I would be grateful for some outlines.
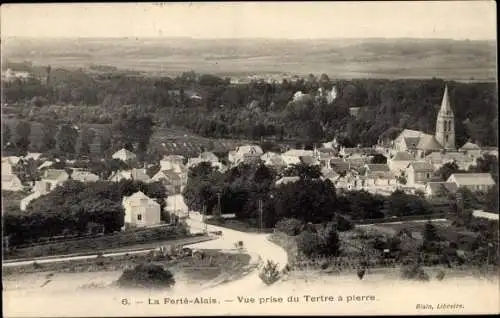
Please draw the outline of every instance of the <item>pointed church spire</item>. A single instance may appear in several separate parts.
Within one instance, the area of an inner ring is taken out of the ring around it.
[[[451,108],[450,102],[448,94],[448,88],[446,84],[445,89],[443,96],[441,107],[438,114],[436,122],[436,130],[435,137],[437,142],[445,149],[455,149],[455,120],[453,112]]]
[[[438,115],[445,116],[453,116],[453,113],[450,104],[448,93],[448,87],[446,84],[445,89],[442,101],[440,110]]]

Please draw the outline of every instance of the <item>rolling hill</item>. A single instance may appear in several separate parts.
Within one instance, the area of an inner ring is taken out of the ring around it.
[[[221,76],[244,77],[252,75],[268,76],[286,74],[306,75],[310,73],[317,74],[326,73],[332,78],[428,78],[437,77],[450,80],[496,80],[496,44],[492,41],[469,41],[422,39],[350,39],[298,40],[238,39],[222,39],[218,40],[179,38],[82,38],[75,39],[65,38],[44,39],[23,38],[3,38],[3,55],[9,62],[30,61],[37,65],[49,65],[63,67],[87,67],[91,65],[102,65],[170,76],[174,76],[186,71],[193,70],[199,73],[212,73]]]

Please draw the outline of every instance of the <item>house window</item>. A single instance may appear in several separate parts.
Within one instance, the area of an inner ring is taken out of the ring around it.
[[[430,173],[427,173],[426,176],[428,178],[430,178]]]
[[[142,215],[140,214],[137,215],[137,220],[140,221],[142,220]]]

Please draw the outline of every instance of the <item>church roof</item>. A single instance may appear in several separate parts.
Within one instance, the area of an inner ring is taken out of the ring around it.
[[[400,134],[399,136],[403,138],[407,138],[410,137],[416,138],[420,137],[423,133],[423,132],[415,130],[408,129],[404,129]]]
[[[426,134],[421,137],[417,146],[418,149],[427,150],[438,150],[442,148],[441,144],[436,140],[435,136]]]
[[[418,144],[419,143],[421,138],[419,137],[405,137],[404,140],[407,148],[416,148]]]
[[[397,152],[391,160],[394,161],[410,161],[414,158],[413,157],[410,153],[406,152]]]

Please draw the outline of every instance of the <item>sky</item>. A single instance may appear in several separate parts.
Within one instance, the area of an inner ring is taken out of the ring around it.
[[[1,36],[60,37],[159,37],[226,38],[282,38],[297,39],[320,38],[367,38],[376,37],[399,38],[442,38],[480,40],[496,40],[496,2],[483,0],[473,1],[362,2],[292,2],[286,3],[268,2],[264,3],[246,2],[164,3],[48,4],[10,4],[1,6]]]

